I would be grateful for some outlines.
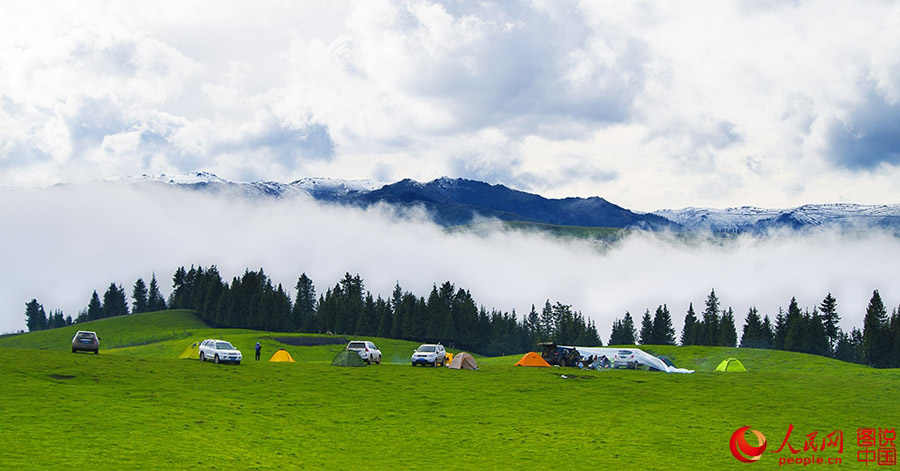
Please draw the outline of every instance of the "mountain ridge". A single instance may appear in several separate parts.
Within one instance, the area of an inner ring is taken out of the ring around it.
[[[705,231],[716,233],[763,233],[775,230],[803,230],[826,227],[861,230],[874,228],[891,230],[900,235],[900,205],[863,205],[851,203],[808,204],[790,208],[776,209],[747,206],[717,209],[697,207],[639,212],[632,211],[598,196],[586,197],[548,198],[502,185],[467,179],[443,177],[427,182],[405,179],[392,183],[369,180],[349,180],[315,177],[300,178],[288,183],[271,181],[235,182],[223,179],[210,172],[196,172],[183,175],[144,175],[123,179],[135,183],[155,182],[203,192],[236,194],[246,197],[288,198],[304,194],[318,201],[366,208],[380,203],[402,208],[425,207],[435,223],[445,226],[466,225],[479,218],[563,226],[629,228],[648,230]]]

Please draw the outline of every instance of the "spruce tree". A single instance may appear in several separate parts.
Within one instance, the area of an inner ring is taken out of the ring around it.
[[[148,296],[148,290],[142,278],[138,278],[133,287],[132,297],[133,299],[133,307],[132,312],[136,314],[139,313],[147,312],[149,303]]]
[[[710,293],[706,301],[706,306],[702,317],[703,331],[703,338],[701,338],[699,344],[701,345],[714,346],[719,344],[720,337],[719,328],[720,319],[719,316],[719,301],[713,288]]]
[[[156,311],[166,310],[167,308],[165,300],[159,289],[157,281],[154,274],[153,272],[147,295],[147,310],[151,312]]]
[[[675,345],[675,334],[670,313],[666,305],[665,304],[658,307],[654,316],[653,323],[652,343],[658,345]]]
[[[37,299],[32,299],[30,302],[26,303],[25,318],[27,327],[29,332],[33,332],[46,329],[48,325],[48,321],[44,307],[35,300]]]
[[[96,290],[92,294],[91,298],[87,307],[86,318],[87,321],[97,320],[103,317],[103,307],[98,294]]]
[[[306,332],[317,332],[315,319],[316,305],[316,296],[315,287],[311,279],[303,272],[298,279],[296,286],[296,297],[292,311],[293,327],[296,330]]]
[[[829,347],[833,347],[837,339],[839,328],[840,317],[836,310],[837,302],[830,292],[829,292],[822,302],[819,307],[820,315],[825,331],[827,337],[829,341]]]
[[[764,328],[756,307],[749,308],[743,328],[740,344],[740,348],[769,348],[765,341]]]
[[[736,329],[734,321],[733,309],[729,307],[726,311],[723,311],[720,324],[718,346],[734,347],[736,346],[737,338]]]
[[[643,345],[650,345],[653,341],[653,326],[650,314],[648,308],[642,317],[640,335],[640,343]]]
[[[887,313],[881,298],[879,292],[875,290],[867,308],[864,319],[862,337],[862,345],[864,357],[867,364],[874,367],[881,368],[886,367],[889,363],[890,345],[887,328]]]
[[[691,302],[689,308],[686,314],[681,339],[681,345],[683,346],[694,345],[696,336],[695,332],[697,321],[697,319]]]

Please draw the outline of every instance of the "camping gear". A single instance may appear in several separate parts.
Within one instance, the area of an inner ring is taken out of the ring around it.
[[[269,361],[272,362],[296,362],[287,350],[282,348],[275,352]]]
[[[344,349],[335,356],[331,364],[333,366],[359,367],[366,366],[366,364],[355,351]]]
[[[449,366],[453,359],[454,355],[454,354],[449,352],[445,352],[445,358],[446,366],[450,367]]]
[[[661,360],[668,366],[675,368],[675,366],[674,364],[668,357],[664,356],[660,356],[659,359]]]
[[[745,372],[747,371],[743,364],[739,360],[735,358],[729,358],[724,360],[716,367],[715,371],[722,372]]]
[[[450,369],[458,369],[477,370],[478,368],[477,363],[473,356],[465,352],[462,352],[455,355],[452,361],[449,366]]]
[[[544,360],[540,355],[535,352],[529,352],[522,357],[514,366],[544,367],[550,367],[551,365]]]
[[[199,359],[199,344],[197,341],[186,347],[177,358],[181,359]]]
[[[633,353],[634,359],[633,361],[642,368],[659,370],[668,373],[692,373],[695,371],[682,368],[675,368],[668,365],[657,357],[636,348],[628,348],[627,350]],[[613,359],[617,352],[623,349],[615,348],[591,347],[557,346],[559,350],[568,349],[575,349],[583,357],[587,357],[593,355],[598,356],[605,356],[609,359]]]

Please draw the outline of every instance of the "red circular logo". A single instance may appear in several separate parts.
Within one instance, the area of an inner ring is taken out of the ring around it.
[[[730,450],[735,458],[742,462],[750,463],[757,461],[764,452],[767,445],[766,438],[762,433],[747,426],[740,428],[733,433],[730,440]],[[755,447],[751,446],[746,440],[745,433],[749,429],[757,438],[759,445]]]

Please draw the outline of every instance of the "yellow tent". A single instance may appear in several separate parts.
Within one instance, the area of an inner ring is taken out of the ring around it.
[[[186,347],[178,357],[180,359],[199,359],[199,344],[197,341]]]
[[[269,361],[272,362],[296,362],[287,350],[282,348],[275,352]]]
[[[522,357],[516,364],[515,366],[545,367],[550,367],[551,365],[544,360],[540,355],[535,352],[529,352]]]
[[[452,362],[454,354],[449,352],[446,352],[445,357],[445,362],[448,367]]]

